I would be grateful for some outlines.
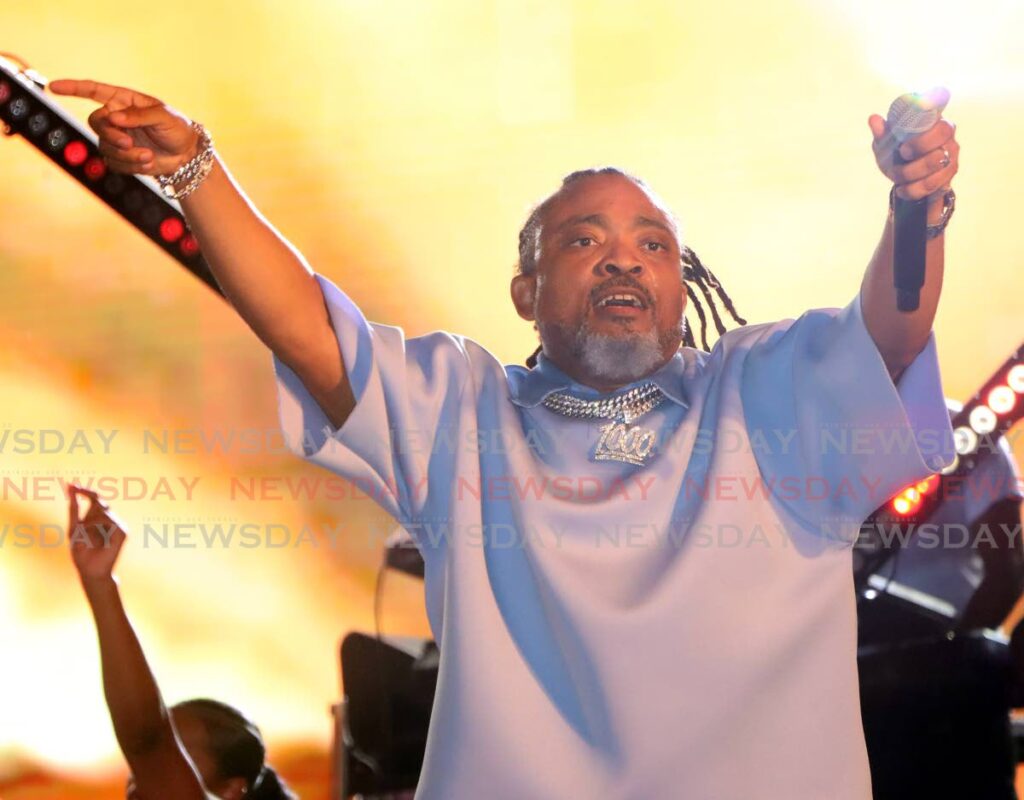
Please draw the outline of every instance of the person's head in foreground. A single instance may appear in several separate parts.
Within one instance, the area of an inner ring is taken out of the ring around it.
[[[105,693],[115,732],[132,774],[126,786],[127,800],[193,798],[200,794],[228,800],[295,800],[295,795],[285,787],[266,762],[266,749],[259,729],[238,710],[222,702],[206,699],[189,700],[165,710],[158,686],[122,604],[113,570],[127,538],[126,527],[95,492],[71,482],[68,486],[69,513],[68,534],[72,559],[92,610],[99,640]],[[84,514],[78,503],[82,497],[87,503]],[[139,790],[136,777],[147,788]]]
[[[179,739],[209,792],[222,800],[294,800],[295,796],[281,781],[276,773],[266,762],[266,749],[258,727],[232,706],[210,699],[192,699],[174,705],[170,710]],[[127,791],[128,800],[134,800],[134,785],[130,779]]]
[[[697,296],[687,291],[688,283],[703,293],[719,333],[725,332],[711,292],[712,288],[737,322],[744,324],[715,278],[681,241],[677,222],[662,202],[638,179],[612,167],[574,172],[564,179],[561,188],[536,207],[520,233],[518,274],[512,280],[511,295],[519,316],[535,323],[544,355],[575,380],[606,391],[650,375],[669,360],[683,344],[696,346],[683,318],[690,299],[701,321],[703,346],[707,349],[704,308]]]

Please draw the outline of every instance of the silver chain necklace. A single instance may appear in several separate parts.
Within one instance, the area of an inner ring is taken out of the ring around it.
[[[591,460],[615,460],[636,465],[644,465],[656,442],[657,436],[654,430],[631,424],[636,420],[661,404],[667,395],[654,383],[648,382],[619,395],[598,400],[584,400],[563,392],[549,394],[543,401],[543,406],[556,413],[573,419],[606,419],[611,421],[600,428],[601,434]]]

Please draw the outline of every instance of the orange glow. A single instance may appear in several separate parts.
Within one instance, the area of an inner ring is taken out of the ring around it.
[[[252,200],[318,271],[338,282],[372,319],[403,327],[410,336],[440,329],[470,336],[508,363],[520,363],[536,346],[536,332],[517,316],[508,297],[519,229],[531,206],[573,169],[615,163],[645,177],[681,218],[684,237],[727,288],[741,314],[754,323],[796,316],[810,308],[843,306],[856,295],[885,218],[889,186],[875,168],[866,119],[910,88],[873,61],[885,52],[916,60],[904,26],[892,24],[893,3],[690,4],[653,0],[634,14],[619,3],[399,1],[389,4],[317,0],[239,5],[186,0],[173,4],[177,18],[203,21],[187,30],[188,59],[180,36],[153,37],[153,14],[127,13],[123,1],[7,3],[3,10],[4,39],[46,77],[93,78],[147,90],[209,127],[221,155]],[[367,499],[287,492],[246,498],[232,480],[322,480],[327,473],[286,453],[211,446],[204,436],[277,427],[270,356],[225,303],[18,137],[0,137],[0,338],[0,430],[36,432],[30,452],[0,451],[0,533],[20,524],[37,536],[26,545],[0,544],[0,679],[7,693],[0,733],[0,794],[5,799],[78,796],[8,789],[17,776],[57,770],[74,781],[104,780],[120,763],[103,702],[91,625],[66,552],[41,537],[64,526],[65,502],[38,481],[75,476],[114,480],[105,496],[131,528],[118,569],[126,602],[168,701],[209,694],[241,706],[261,725],[273,747],[306,746],[326,754],[330,728],[327,706],[340,695],[336,644],[348,630],[372,630],[373,576],[390,520]],[[1020,341],[1020,298],[1024,295],[1017,188],[1024,184],[1024,96],[1019,92],[956,94],[949,105],[969,169],[955,179],[961,207],[949,228],[942,306],[935,327],[945,392],[966,400]],[[176,526],[201,545],[210,525],[283,525],[295,546],[163,546],[145,532]],[[411,580],[385,599],[386,631],[426,634],[420,587]],[[959,3],[929,17],[946,32],[959,30],[976,12]],[[1024,48],[1006,47],[1006,75],[1024,74]],[[64,99],[60,104],[84,123],[94,104]],[[176,445],[144,448],[145,435],[166,430]],[[64,448],[42,452],[41,430],[64,436]],[[899,50],[868,45],[888,31],[903,38]],[[899,514],[912,514],[916,503],[902,494],[891,505]],[[89,432],[89,449],[67,447],[75,431]],[[939,54],[941,38],[916,37],[920,47]],[[108,453],[94,432],[118,430]],[[174,246],[193,254],[197,242],[186,233]],[[317,532],[314,540],[297,541],[304,525]],[[1011,43],[1017,24],[999,26]]]
[[[921,505],[922,501],[922,493],[916,485],[905,489],[891,501],[891,508],[897,513],[903,516],[909,515],[917,512]],[[927,483],[926,480],[917,486]]]
[[[912,503],[905,497],[901,495],[893,500],[892,505],[893,509],[900,515],[906,515],[912,512]]]

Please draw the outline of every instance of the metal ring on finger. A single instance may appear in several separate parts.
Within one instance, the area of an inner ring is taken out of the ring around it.
[[[947,148],[943,147],[942,152],[943,156],[939,164],[941,168],[947,168],[951,162],[950,154]]]

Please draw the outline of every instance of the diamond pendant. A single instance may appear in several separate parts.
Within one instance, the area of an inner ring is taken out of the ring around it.
[[[638,426],[629,427],[628,422],[612,421],[600,428],[601,434],[591,460],[614,460],[639,466],[643,466],[653,449],[658,436],[654,430]]]

